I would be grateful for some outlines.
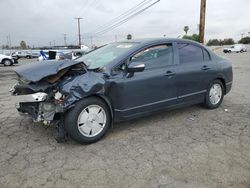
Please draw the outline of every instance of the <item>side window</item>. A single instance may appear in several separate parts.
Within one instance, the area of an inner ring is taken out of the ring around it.
[[[203,55],[204,61],[210,61],[211,59],[209,53],[208,54],[207,50],[203,49]]]
[[[178,43],[178,47],[179,55],[180,64],[189,63],[201,63],[203,60],[203,53],[201,48],[191,44],[185,43]]]
[[[173,48],[171,44],[165,44],[163,45],[159,45],[151,47],[150,47],[139,52],[133,56],[131,57],[130,62],[141,62],[145,64],[145,68],[147,69],[154,68],[162,67],[173,64]]]

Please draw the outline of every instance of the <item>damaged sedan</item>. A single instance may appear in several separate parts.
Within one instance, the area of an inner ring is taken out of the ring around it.
[[[149,39],[119,42],[106,45],[85,55],[78,59],[74,60],[47,61],[26,65],[20,66],[14,69],[18,77],[18,81],[11,90],[12,93],[18,102],[16,107],[19,112],[31,116],[33,120],[47,124],[55,123],[61,132],[61,137],[68,135],[77,142],[82,143],[92,143],[97,141],[102,138],[114,122],[122,121],[149,115],[155,112],[196,104],[201,104],[210,109],[217,108],[221,103],[225,94],[231,90],[233,76],[231,62],[218,56],[209,49],[195,42],[179,39],[164,39]]]

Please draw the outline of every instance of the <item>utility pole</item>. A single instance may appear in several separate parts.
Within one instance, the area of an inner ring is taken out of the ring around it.
[[[67,45],[67,41],[66,43],[67,35],[68,34],[63,34],[64,42],[65,48]]]
[[[91,49],[93,45],[93,36],[90,37],[91,41]]]
[[[200,18],[199,33],[199,42],[203,44],[204,42],[205,25],[205,21],[206,7],[206,0],[201,0],[200,13]]]
[[[79,17],[76,17],[78,18],[74,18],[77,20],[78,26],[78,33],[79,43],[80,48],[81,46],[81,39],[80,26],[80,20],[83,18]]]
[[[9,36],[6,36],[7,41],[7,45],[9,48]]]

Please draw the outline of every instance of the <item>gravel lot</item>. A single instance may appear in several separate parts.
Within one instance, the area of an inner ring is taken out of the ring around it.
[[[134,187],[209,188],[226,188],[230,187],[239,188],[250,188],[250,52],[241,54],[226,54],[227,58],[232,59],[234,70],[234,82],[232,91],[225,98],[220,108],[213,110],[209,110],[196,106],[162,113],[133,121],[118,124],[99,142],[89,145],[80,145],[72,141],[59,144],[53,139],[53,128],[38,124],[33,124],[30,119],[19,116],[15,109],[14,104],[8,91],[15,82],[14,75],[10,67],[0,67],[0,187]],[[31,60],[22,60],[20,64],[29,63]]]

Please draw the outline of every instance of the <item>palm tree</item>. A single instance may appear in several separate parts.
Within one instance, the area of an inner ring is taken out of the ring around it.
[[[189,31],[189,26],[184,26],[184,31],[187,36],[188,29]]]
[[[130,34],[127,35],[127,40],[131,40],[132,39],[132,35]]]

